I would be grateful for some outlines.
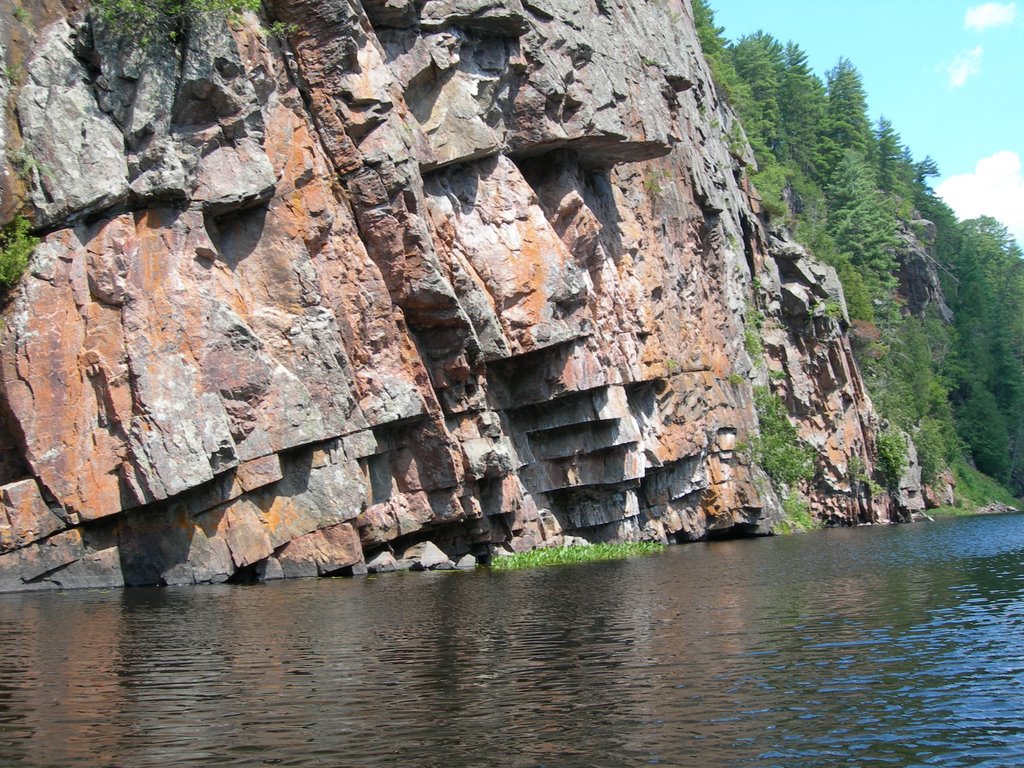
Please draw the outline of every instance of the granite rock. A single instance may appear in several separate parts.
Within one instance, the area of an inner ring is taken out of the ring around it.
[[[40,30],[33,50],[22,51],[29,79],[11,95],[5,128],[20,133],[25,155],[38,168],[25,185],[6,184],[5,212],[27,202],[44,239],[5,306],[0,337],[0,590],[224,582],[467,565],[471,557],[585,540],[693,541],[710,536],[770,534],[782,514],[778,495],[739,446],[758,430],[752,386],[773,384],[819,459],[820,473],[805,490],[818,517],[840,525],[903,519],[923,501],[912,471],[895,500],[870,499],[849,477],[858,461],[869,474],[878,422],[852,357],[844,299],[835,272],[769,227],[748,177],[753,155],[733,140],[735,118],[713,87],[686,2],[530,0],[269,0],[264,10],[286,26],[286,40],[268,38],[255,15],[204,19],[183,39],[135,49],[88,22],[57,21]],[[752,360],[742,341],[752,305],[764,315],[765,360]]]

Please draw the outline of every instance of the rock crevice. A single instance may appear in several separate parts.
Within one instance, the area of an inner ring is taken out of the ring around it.
[[[287,41],[266,37],[257,18],[206,20],[177,55],[165,45],[130,51],[83,20],[57,20],[38,32],[15,122],[27,150],[52,172],[32,175],[23,203],[48,232],[5,310],[0,352],[4,422],[0,485],[0,589],[203,583],[440,567],[573,540],[697,540],[708,536],[769,533],[781,515],[778,497],[742,446],[757,429],[752,387],[774,381],[822,461],[808,496],[820,517],[842,524],[900,519],[913,499],[912,477],[901,499],[869,499],[848,479],[852,456],[869,468],[877,423],[845,337],[846,318],[821,309],[844,301],[834,273],[767,229],[728,133],[735,119],[715,94],[686,3],[453,0],[273,0],[267,8],[288,30]],[[750,305],[763,309],[766,360],[752,359],[743,339]]]

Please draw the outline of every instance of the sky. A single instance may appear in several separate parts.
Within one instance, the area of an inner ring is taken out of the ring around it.
[[[987,3],[977,0],[861,0],[854,2],[809,0],[710,0],[718,23],[730,40],[762,29],[782,41],[793,40],[807,52],[811,63],[821,77],[842,57],[849,58],[863,75],[872,120],[886,116],[918,159],[931,155],[942,172],[934,187],[962,219],[987,214],[1003,222],[1024,245],[1024,1]]]

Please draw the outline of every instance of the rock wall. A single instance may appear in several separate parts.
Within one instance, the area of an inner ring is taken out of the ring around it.
[[[821,456],[822,471],[808,492],[818,515],[837,524],[898,519],[906,512],[890,499],[867,499],[850,466],[855,455],[870,474],[876,420],[849,349],[841,292],[836,275],[766,227],[746,174],[752,158],[729,109],[718,100],[696,39],[690,6],[679,0],[271,0],[267,18],[205,19],[182,40],[135,49],[72,6],[35,8],[32,29],[5,33],[5,57],[24,61],[24,81],[9,93],[4,211],[26,211],[44,236],[25,277],[8,298],[1,337],[0,591],[58,587],[199,583],[362,572],[367,561],[433,541],[451,558],[561,544],[564,538],[685,540],[771,532],[781,513],[777,494],[741,447],[758,428],[751,387],[774,385]],[[752,360],[743,340],[754,307],[763,313],[766,358]],[[286,28],[287,40],[266,36],[261,23]]]

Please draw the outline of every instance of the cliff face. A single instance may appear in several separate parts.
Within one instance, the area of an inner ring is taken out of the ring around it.
[[[76,13],[40,6],[28,46],[8,34],[6,56],[24,57],[24,82],[9,95],[7,159],[31,157],[4,184],[5,210],[24,204],[46,236],[3,314],[0,590],[124,584],[171,584],[356,572],[377,553],[434,541],[450,556],[557,544],[562,538],[695,540],[708,535],[770,532],[780,513],[776,494],[741,446],[757,428],[751,386],[774,384],[823,460],[810,498],[817,514],[837,523],[898,519],[916,504],[910,479],[903,507],[858,495],[851,455],[870,471],[876,420],[849,349],[841,293],[836,274],[765,228],[745,172],[750,155],[730,111],[717,101],[685,2],[634,0],[275,0],[267,4],[289,39],[267,38],[256,18],[200,23],[183,42],[132,50]],[[766,360],[751,360],[743,335],[755,311],[763,312]]]

